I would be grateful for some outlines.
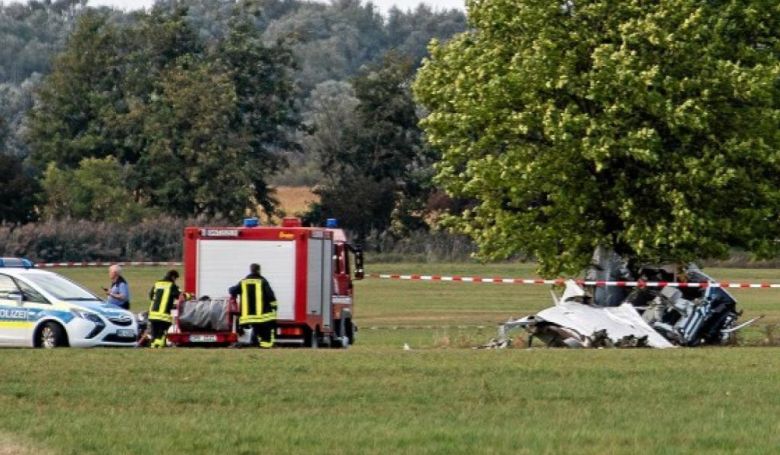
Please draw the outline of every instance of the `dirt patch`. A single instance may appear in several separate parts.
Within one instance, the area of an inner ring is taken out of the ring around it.
[[[279,202],[280,215],[285,216],[297,216],[307,211],[311,203],[319,201],[319,197],[313,193],[311,188],[303,186],[298,187],[288,186],[279,186],[274,188],[275,192],[275,196]],[[259,207],[258,209],[262,211]]]
[[[41,450],[40,448],[36,447],[20,438],[4,433],[0,433],[0,455],[31,455],[36,454],[47,455],[52,453],[47,450]]]

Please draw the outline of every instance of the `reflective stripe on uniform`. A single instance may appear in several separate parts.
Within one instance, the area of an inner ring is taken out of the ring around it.
[[[240,321],[241,323],[248,322],[249,319],[259,317],[262,311],[262,281],[259,279],[245,279],[241,281],[241,314]]]
[[[167,337],[163,334],[162,336],[153,340],[150,345],[151,348],[164,348],[166,345],[166,341]]]
[[[241,281],[241,314],[239,320],[239,325],[261,323],[271,321],[276,319],[277,315],[276,310],[263,313],[263,291],[262,280],[258,278],[248,278]],[[270,307],[274,307],[275,302],[272,302]]]
[[[273,312],[265,313],[265,314],[250,316],[241,316],[239,323],[242,324],[251,324],[269,322],[274,320],[277,318],[277,314],[274,310]]]
[[[273,331],[271,331],[270,336],[270,340],[266,341],[262,340],[263,339],[259,340],[259,346],[262,348],[272,348],[275,342],[275,336]]]
[[[150,305],[149,315],[148,316],[149,320],[155,320],[168,322],[172,322],[171,309],[171,305],[172,301],[171,296],[171,290],[173,283],[168,281],[159,281],[154,284],[153,299]]]

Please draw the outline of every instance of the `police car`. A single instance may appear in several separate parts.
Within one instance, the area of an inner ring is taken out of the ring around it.
[[[136,320],[132,313],[105,302],[83,287],[56,273],[35,269],[29,260],[15,258],[0,258],[0,346],[18,346],[51,348],[64,346],[81,347],[106,346],[124,346],[131,347],[136,344],[138,329]]]

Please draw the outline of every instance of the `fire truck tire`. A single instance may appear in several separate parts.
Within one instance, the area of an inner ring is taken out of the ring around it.
[[[316,329],[307,331],[307,340],[306,344],[309,348],[315,349],[319,348],[319,341],[320,335],[319,330],[315,328]]]
[[[354,343],[354,326],[351,321],[351,318],[335,319],[336,334],[332,337],[331,346],[336,347],[347,348]]]
[[[351,318],[345,318],[344,323],[345,331],[345,335],[347,338],[350,345],[353,345],[355,340],[354,336],[355,328],[351,320]]]

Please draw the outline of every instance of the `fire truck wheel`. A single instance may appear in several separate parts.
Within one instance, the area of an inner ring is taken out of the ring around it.
[[[354,326],[351,320],[351,318],[345,318],[344,324],[345,330],[345,336],[346,336],[348,340],[350,345],[354,345]]]
[[[331,346],[335,347],[347,348],[354,343],[354,326],[351,321],[351,318],[335,319],[336,334],[331,338]]]
[[[318,328],[313,330],[307,330],[307,341],[306,345],[313,349],[317,349],[319,346],[319,342],[320,334]]]

